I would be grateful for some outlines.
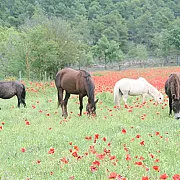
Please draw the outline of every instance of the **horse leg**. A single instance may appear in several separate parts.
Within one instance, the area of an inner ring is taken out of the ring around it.
[[[145,101],[146,94],[142,94],[142,103],[146,102]]]
[[[114,92],[114,103],[117,107],[118,105],[118,109],[120,106],[120,99],[122,96],[122,95],[119,91],[118,89],[118,93],[116,92]]]
[[[79,106],[80,112],[80,116],[82,116],[83,103],[83,96],[79,95],[80,107]]]
[[[18,101],[18,105],[17,105],[19,109],[20,107],[21,99],[18,97],[17,96]]]
[[[70,94],[66,92],[66,94],[64,100],[64,115],[63,115],[65,118],[66,119],[68,115],[67,110],[67,106],[68,100],[70,96]]]
[[[64,116],[64,105],[63,96],[63,92],[64,90],[62,88],[58,88],[58,106],[61,105],[62,112],[62,116]]]
[[[128,107],[127,102],[128,96],[128,92],[127,94],[123,94],[122,97],[125,104],[125,107]]]
[[[17,92],[16,96],[17,96],[18,103],[17,107],[20,108],[21,101],[21,97]]]
[[[26,106],[25,99],[21,99],[21,101],[24,106],[25,108]]]
[[[169,98],[169,115],[172,115],[172,100],[173,99]]]

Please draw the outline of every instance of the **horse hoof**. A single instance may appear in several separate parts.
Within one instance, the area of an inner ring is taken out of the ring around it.
[[[69,116],[67,114],[64,114],[62,115],[65,119]]]

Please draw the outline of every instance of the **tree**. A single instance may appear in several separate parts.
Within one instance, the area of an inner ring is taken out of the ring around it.
[[[147,60],[148,56],[148,54],[147,50],[145,46],[141,44],[135,45],[136,44],[131,44],[131,48],[129,50],[128,55],[129,59],[131,59],[136,62],[136,61],[141,63],[141,66],[144,67],[144,61]]]
[[[179,58],[180,42],[180,18],[178,18],[172,22],[169,28],[168,33],[168,40],[170,45],[174,46],[177,51],[177,65],[179,65]]]
[[[103,59],[105,67],[105,69],[107,68],[107,64],[110,63],[114,62],[115,61],[119,62],[119,61],[123,60],[124,56],[123,52],[122,51],[119,47],[119,44],[113,40],[111,40],[109,41],[106,36],[103,35],[101,39],[98,41],[97,45],[96,45],[92,48],[94,52],[95,57],[98,57],[99,59]]]

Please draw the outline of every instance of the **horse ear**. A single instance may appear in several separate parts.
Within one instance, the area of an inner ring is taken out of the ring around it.
[[[97,103],[99,99],[96,99],[95,104]]]

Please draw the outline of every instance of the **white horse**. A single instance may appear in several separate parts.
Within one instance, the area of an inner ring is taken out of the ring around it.
[[[116,106],[120,106],[120,98],[122,97],[125,104],[127,105],[127,101],[128,95],[132,96],[136,96],[141,95],[143,100],[143,102],[145,102],[145,98],[148,94],[149,95],[154,98],[154,100],[160,103],[163,101],[163,97],[162,93],[161,93],[145,79],[141,77],[137,78],[139,79],[134,79],[124,78],[120,80],[117,82],[116,83],[114,87],[114,102]]]

